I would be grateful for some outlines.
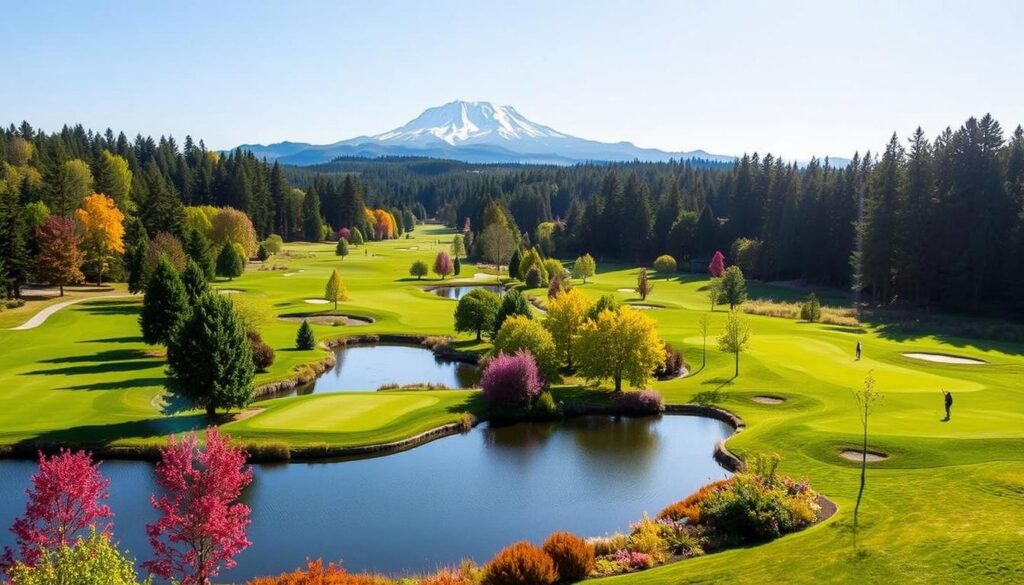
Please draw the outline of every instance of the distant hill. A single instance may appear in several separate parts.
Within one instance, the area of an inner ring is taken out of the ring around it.
[[[412,121],[396,129],[372,136],[362,136],[326,145],[291,142],[283,142],[269,145],[245,144],[241,148],[252,152],[258,157],[287,164],[304,166],[325,163],[340,157],[373,158],[395,156],[440,158],[475,163],[519,163],[568,165],[584,162],[625,162],[635,160],[657,162],[698,159],[716,162],[733,162],[734,156],[710,154],[702,150],[671,152],[648,148],[640,148],[629,142],[607,143],[578,138],[528,120],[511,106],[500,106],[487,102],[454,101],[444,105],[428,109]]]

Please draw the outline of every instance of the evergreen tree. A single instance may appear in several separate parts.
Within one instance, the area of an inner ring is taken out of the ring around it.
[[[508,272],[510,277],[514,279],[520,279],[521,276],[519,272],[519,268],[522,260],[522,253],[519,247],[516,247],[512,254],[508,264]]]
[[[190,257],[187,261],[186,267],[181,276],[182,281],[186,295],[190,304],[196,303],[199,297],[209,292],[208,283],[204,272],[200,266]]]
[[[207,281],[212,280],[216,274],[216,262],[210,242],[206,236],[198,229],[192,229],[187,232],[184,244],[185,251],[188,257],[197,263],[202,270]]]
[[[186,316],[189,308],[187,294],[178,272],[165,256],[161,256],[154,271],[147,280],[139,321],[144,341],[148,344],[167,344],[181,320]]]
[[[0,251],[0,255],[5,265],[3,284],[7,297],[14,298],[19,298],[21,293],[21,286],[27,281],[29,262],[27,241],[28,235],[16,190],[9,188],[5,191],[0,187]]]
[[[161,173],[155,161],[151,160],[146,166],[140,183],[139,194],[137,198],[138,214],[148,233],[155,234],[163,231],[179,237],[183,234],[185,216],[183,202],[173,191]]]
[[[348,243],[344,238],[340,238],[337,243],[335,253],[338,256],[343,260],[349,253]]]
[[[302,236],[306,241],[313,242],[320,242],[323,238],[323,222],[320,212],[320,203],[319,196],[315,188],[311,187],[304,196],[302,207]]]
[[[241,275],[244,268],[242,259],[234,245],[228,244],[224,244],[221,248],[216,261],[216,272],[217,276],[228,278],[230,280]]]
[[[246,408],[254,398],[253,385],[255,369],[245,327],[229,300],[210,293],[199,297],[188,316],[174,333],[167,348],[170,384],[173,391],[190,399],[212,417],[217,409]]]
[[[125,251],[124,256],[125,268],[128,274],[128,289],[130,293],[135,294],[144,291],[147,277],[146,272],[149,238],[144,226],[140,220],[135,215],[128,215],[124,223],[125,230],[124,241]]]
[[[456,255],[453,262],[453,276],[459,276],[461,271],[461,260]]]
[[[300,350],[310,350],[316,348],[316,339],[312,328],[306,320],[303,320],[298,330],[296,340],[296,347]]]
[[[493,327],[493,332],[495,336],[507,318],[514,316],[521,316],[529,319],[533,319],[533,315],[526,297],[519,291],[514,289],[509,291],[502,297],[500,305],[495,317]]]

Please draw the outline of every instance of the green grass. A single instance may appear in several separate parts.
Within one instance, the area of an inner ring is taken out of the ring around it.
[[[671,279],[654,278],[655,289],[645,303],[663,308],[646,312],[658,321],[663,337],[683,352],[694,371],[690,377],[654,384],[671,403],[711,403],[740,415],[749,427],[728,442],[741,455],[769,451],[783,455],[783,472],[807,478],[841,506],[836,516],[824,524],[765,545],[720,553],[601,583],[812,582],[986,583],[1018,580],[1024,554],[1024,346],[939,335],[895,333],[890,329],[865,324],[863,331],[749,315],[753,338],[750,351],[742,356],[740,377],[732,379],[733,358],[716,351],[714,335],[721,329],[725,312],[712,312],[706,367],[700,369],[702,341],[697,329],[697,315],[708,310],[705,278],[685,276]],[[160,441],[165,434],[203,425],[196,413],[163,414],[163,359],[142,343],[136,326],[138,299],[110,299],[83,303],[60,310],[41,327],[26,331],[0,330],[0,444],[36,439],[127,445]],[[406,275],[413,259],[428,260],[451,240],[451,233],[438,227],[420,227],[413,239],[371,244],[340,261],[330,245],[294,244],[285,249],[314,256],[307,258],[276,257],[272,262],[289,266],[287,271],[250,271],[232,283],[217,283],[263,299],[275,314],[322,311],[328,307],[303,302],[321,295],[331,268],[339,268],[352,300],[341,304],[340,312],[374,317],[375,324],[358,327],[314,326],[318,337],[380,333],[451,334],[454,302],[420,290],[440,282],[433,277],[417,282]],[[294,445],[360,445],[397,440],[458,419],[462,411],[475,409],[473,394],[464,392],[404,391],[285,398],[258,403],[259,414],[225,426],[230,433],[250,441],[287,442]],[[871,370],[884,397],[872,418],[871,447],[891,454],[888,460],[870,465],[861,518],[860,552],[854,552],[851,529],[859,472],[857,465],[841,458],[839,452],[858,443],[858,423],[852,393]],[[296,324],[275,320],[264,328],[264,337],[277,351],[277,363],[258,383],[284,378],[295,368],[323,357],[321,350],[293,351]],[[635,267],[599,265],[599,274],[579,288],[594,297],[608,292],[627,302],[640,303],[636,293],[618,291],[635,285]],[[902,356],[912,350],[983,358],[987,366],[961,366],[924,363]],[[805,293],[789,288],[761,284],[750,287],[754,297],[797,300]],[[16,315],[0,314],[4,327],[17,325],[43,306],[31,303]],[[952,421],[943,422],[941,388],[955,395]],[[750,400],[761,393],[783,396],[788,402],[774,407]],[[855,362],[852,355],[858,338],[864,345],[864,360]],[[821,291],[829,304],[842,304],[844,296]],[[464,264],[462,282],[472,279],[473,267]],[[474,346],[469,336],[458,336],[461,345]],[[587,395],[566,387],[561,392]]]

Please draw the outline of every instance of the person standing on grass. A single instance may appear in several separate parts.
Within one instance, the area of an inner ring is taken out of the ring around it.
[[[858,340],[855,349],[856,359],[858,362],[861,358],[862,352],[862,345],[860,340]]]
[[[944,401],[945,411],[946,415],[944,420],[949,421],[951,417],[951,407],[953,403],[953,398],[951,392],[946,391],[942,390],[944,397]]]

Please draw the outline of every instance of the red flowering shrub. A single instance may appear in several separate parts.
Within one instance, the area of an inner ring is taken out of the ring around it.
[[[725,258],[721,251],[716,251],[713,256],[709,266],[709,273],[711,277],[718,278],[722,277],[725,271]]]
[[[481,385],[484,396],[493,404],[504,407],[517,407],[527,405],[543,391],[543,385],[535,358],[527,350],[521,350],[512,355],[500,353],[489,361],[482,377]]]
[[[567,532],[555,532],[543,543],[542,549],[552,558],[561,581],[569,580],[573,581],[585,579],[593,570],[595,563],[595,553],[593,547],[580,537]]]
[[[526,541],[520,541],[500,551],[485,567],[482,585],[550,585],[558,581],[559,576],[552,559],[547,553]]]

